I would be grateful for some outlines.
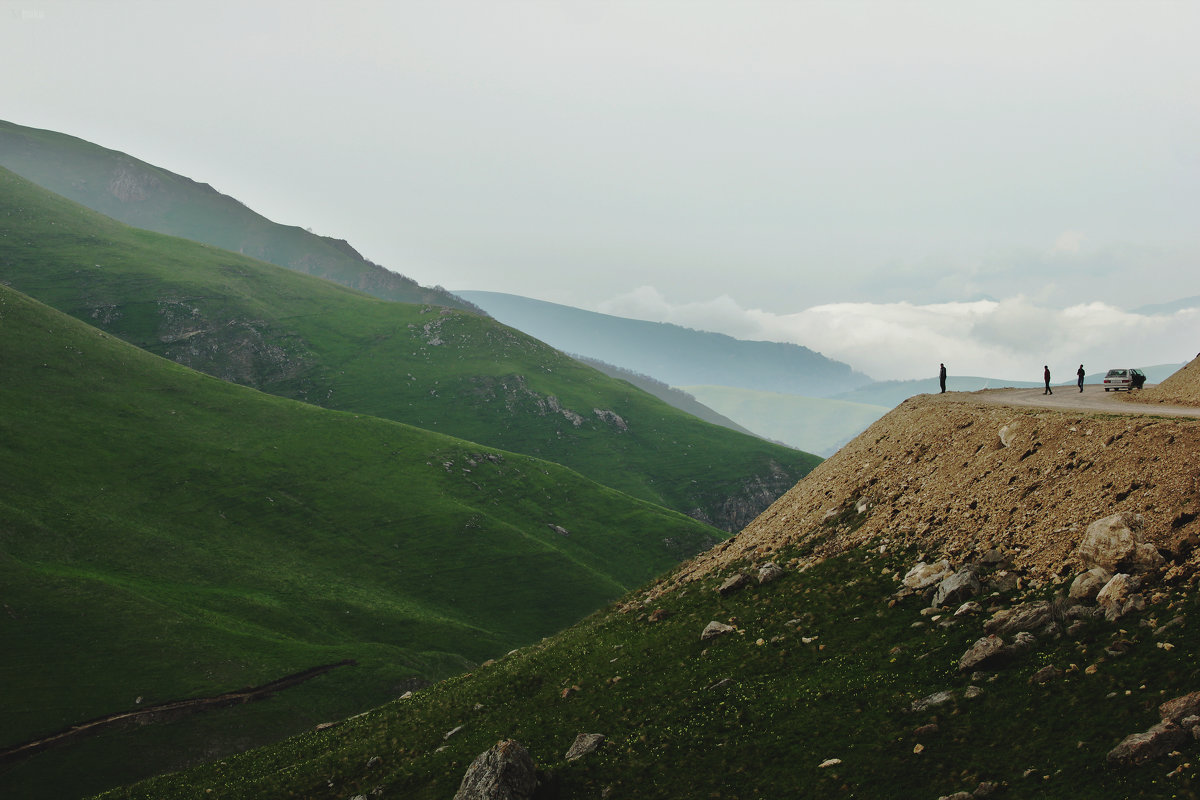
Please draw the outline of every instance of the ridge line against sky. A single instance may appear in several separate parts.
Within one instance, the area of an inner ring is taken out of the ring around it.
[[[3,118],[88,139],[212,185],[272,219],[348,240],[367,257],[426,284],[503,292],[754,338],[796,341],[881,379],[933,375],[940,360],[957,372],[1026,380],[1048,361],[1065,374],[1079,364],[1186,362],[1200,349],[1200,321],[1193,310],[1146,316],[1129,309],[1200,294],[1200,4],[1180,2],[945,2],[476,1],[167,3],[0,0],[0,56],[11,78],[0,85]]]

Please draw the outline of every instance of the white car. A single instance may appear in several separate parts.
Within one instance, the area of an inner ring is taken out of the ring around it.
[[[1145,382],[1146,377],[1142,371],[1134,368],[1118,368],[1108,370],[1102,382],[1106,392],[1110,391],[1141,389]]]

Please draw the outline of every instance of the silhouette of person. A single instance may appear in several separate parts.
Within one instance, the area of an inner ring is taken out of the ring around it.
[[[1050,387],[1051,374],[1049,370],[1048,365],[1044,365],[1044,376],[1045,389],[1043,394],[1053,394],[1053,393]]]
[[[1078,381],[1078,385],[1080,393],[1082,393],[1084,384],[1085,372],[1084,368],[1081,363],[1077,371]]]
[[[941,394],[946,392],[947,371],[944,363],[940,364],[939,378]]]

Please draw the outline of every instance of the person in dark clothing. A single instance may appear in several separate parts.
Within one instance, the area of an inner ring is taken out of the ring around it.
[[[946,392],[947,371],[944,363],[940,364],[939,378],[941,394]]]
[[[1079,390],[1082,394],[1084,385],[1085,371],[1083,365],[1081,364],[1077,370],[1078,384]]]
[[[1048,365],[1044,365],[1044,377],[1045,389],[1043,394],[1053,394],[1053,393],[1050,387],[1051,374],[1049,370]]]

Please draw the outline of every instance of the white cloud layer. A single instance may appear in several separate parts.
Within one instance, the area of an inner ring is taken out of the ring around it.
[[[1004,299],[919,305],[911,303],[838,303],[818,305],[790,315],[742,308],[727,295],[694,303],[671,303],[656,287],[646,286],[599,304],[596,310],[613,315],[678,324],[695,329],[716,331],[744,339],[793,342],[844,362],[878,380],[933,377],[942,361],[952,374],[1038,382],[1043,365],[1049,365],[1056,380],[1070,380],[1081,361],[1090,373],[1115,366],[1146,366],[1189,361],[1200,349],[1200,306],[1162,314],[1138,314],[1095,301],[1057,309],[1021,294]]]

